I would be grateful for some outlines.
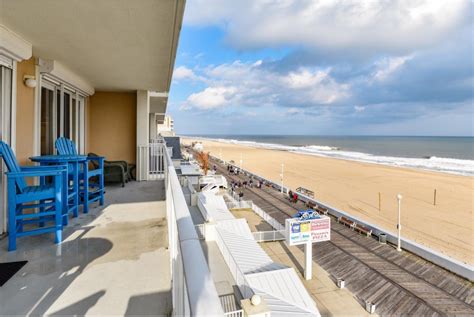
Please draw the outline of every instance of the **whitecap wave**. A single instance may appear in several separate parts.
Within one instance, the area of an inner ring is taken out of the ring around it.
[[[201,137],[200,139],[253,147],[286,151],[296,153],[356,161],[367,163],[379,164],[400,167],[420,169],[432,171],[448,173],[469,176],[474,176],[474,160],[470,160],[450,158],[445,158],[433,156],[426,158],[419,158],[399,157],[375,155],[360,152],[348,151],[343,151],[336,147],[319,145],[297,146],[292,146],[269,143],[256,142],[252,141],[244,141],[232,139],[223,139],[205,138]]]

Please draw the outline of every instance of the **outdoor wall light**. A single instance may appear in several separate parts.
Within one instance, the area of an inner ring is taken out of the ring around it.
[[[250,299],[252,305],[256,306],[260,305],[260,304],[262,301],[260,296],[255,294],[251,297],[251,301]]]
[[[37,86],[37,82],[34,76],[29,75],[25,75],[23,78],[23,79],[25,86],[29,87],[30,88],[35,88]]]

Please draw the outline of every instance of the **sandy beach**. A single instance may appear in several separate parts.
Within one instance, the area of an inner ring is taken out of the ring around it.
[[[315,198],[379,226],[390,232],[396,232],[397,214],[397,194],[402,193],[402,236],[432,248],[466,263],[474,264],[474,220],[473,216],[474,196],[474,178],[472,177],[401,168],[307,155],[210,141],[202,141],[205,151],[217,157],[221,155],[224,160],[233,160],[238,164],[242,154],[243,168],[280,183],[281,164],[284,163],[284,184],[292,189],[302,186],[315,192]],[[190,144],[193,139],[183,138],[182,144]],[[436,205],[432,204],[435,188],[437,192]],[[381,199],[381,207],[379,211],[379,192]]]

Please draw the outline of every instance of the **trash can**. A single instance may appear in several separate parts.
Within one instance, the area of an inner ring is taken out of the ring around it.
[[[379,243],[384,244],[386,244],[386,234],[384,233],[380,233],[379,236]]]
[[[337,286],[342,289],[343,288],[345,287],[345,280],[341,278],[338,278],[337,281]]]
[[[370,313],[371,314],[375,313],[376,306],[375,304],[368,301],[365,302],[366,306],[366,311]]]

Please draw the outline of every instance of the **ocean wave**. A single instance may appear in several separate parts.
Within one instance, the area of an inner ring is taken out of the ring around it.
[[[474,160],[470,160],[450,158],[445,158],[433,156],[426,158],[395,157],[391,156],[374,155],[367,153],[348,151],[343,151],[336,147],[318,145],[296,146],[292,146],[269,143],[265,143],[250,141],[244,141],[232,139],[224,139],[202,138],[199,139],[246,146],[269,149],[286,151],[295,153],[325,157],[377,164],[399,167],[411,168],[469,176],[474,176]]]

